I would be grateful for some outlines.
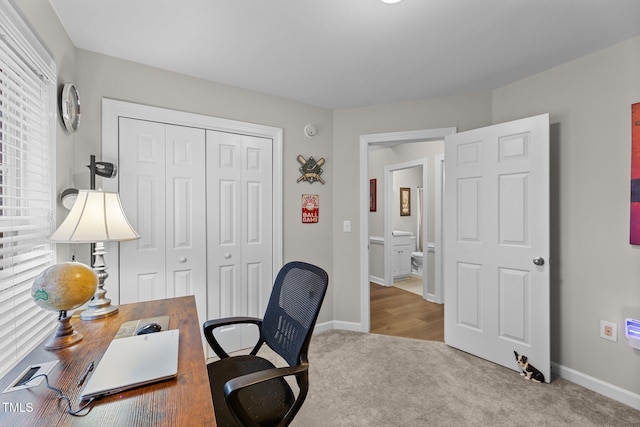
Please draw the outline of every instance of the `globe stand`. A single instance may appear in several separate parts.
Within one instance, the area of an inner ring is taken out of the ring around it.
[[[45,350],[54,350],[67,347],[73,345],[84,338],[81,334],[72,328],[74,327],[70,323],[71,316],[67,316],[67,311],[61,310],[58,318],[59,322],[55,335],[50,338],[45,345]]]
[[[85,311],[80,314],[80,318],[83,320],[94,320],[110,316],[116,314],[118,311],[118,306],[114,305],[111,305],[111,300],[106,297],[106,290],[104,290],[104,282],[108,276],[107,269],[104,260],[105,251],[103,242],[97,242],[95,245],[95,251],[93,254],[95,257],[93,268],[98,277],[98,288],[93,298]]]

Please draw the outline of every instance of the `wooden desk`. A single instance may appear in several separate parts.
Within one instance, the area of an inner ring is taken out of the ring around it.
[[[44,341],[26,357],[0,381],[0,392],[6,388],[30,365],[55,360],[59,361],[49,375],[50,385],[61,389],[71,399],[73,411],[78,409],[80,393],[84,386],[77,387],[77,382],[91,361],[98,362],[122,323],[128,321],[166,315],[170,316],[169,329],[180,329],[178,372],[177,378],[160,382],[102,398],[93,402],[91,412],[83,417],[70,416],[59,404],[56,393],[48,389],[44,381],[38,387],[0,394],[0,425],[5,426],[174,426],[216,426],[213,407],[194,297],[188,296],[140,303],[121,305],[116,315],[99,320],[83,321],[76,317],[71,321],[75,329],[85,336],[78,344],[63,349],[51,351],[44,350]]]

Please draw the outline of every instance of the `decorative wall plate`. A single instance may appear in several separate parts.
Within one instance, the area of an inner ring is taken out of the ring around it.
[[[81,115],[79,94],[74,84],[70,83],[64,84],[61,92],[60,101],[61,116],[64,127],[70,132],[74,132],[78,130],[80,122]]]

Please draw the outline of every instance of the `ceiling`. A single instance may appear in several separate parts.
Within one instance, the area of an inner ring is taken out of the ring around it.
[[[640,34],[640,0],[405,0],[394,5],[374,0],[49,0],[74,44],[80,48],[200,78],[285,98],[329,109],[337,109],[491,90]]]

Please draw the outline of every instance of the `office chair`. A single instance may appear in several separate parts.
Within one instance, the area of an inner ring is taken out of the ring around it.
[[[315,323],[328,286],[328,274],[320,268],[303,262],[291,262],[282,267],[276,278],[263,319],[248,317],[233,317],[206,321],[203,326],[206,339],[220,359],[207,365],[217,425],[221,427],[242,426],[287,426],[296,415],[305,399],[308,391],[308,348]],[[212,333],[216,328],[241,323],[257,325],[260,333],[259,339],[249,354],[229,357]],[[277,368],[269,361],[256,355],[264,343],[286,361],[289,366]],[[299,390],[297,396],[284,377],[295,377]]]

